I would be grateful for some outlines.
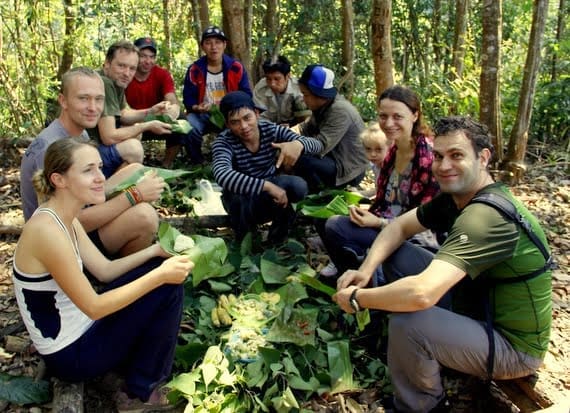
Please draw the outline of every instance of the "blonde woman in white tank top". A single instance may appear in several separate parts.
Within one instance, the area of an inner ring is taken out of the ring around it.
[[[104,177],[101,171],[101,159],[96,148],[90,144],[72,139],[62,139],[52,144],[47,150],[43,169],[33,178],[41,206],[25,225],[15,251],[13,281],[21,314],[35,346],[42,355],[51,374],[65,380],[82,381],[114,371],[121,365],[125,386],[117,392],[117,411],[128,411],[138,408],[142,411],[171,408],[158,387],[167,380],[170,373],[182,309],[183,283],[195,264],[184,257],[171,257],[156,243],[134,254],[111,261],[104,257],[91,241],[76,217],[85,205],[105,202]],[[106,285],[102,292],[96,292],[83,272],[83,267]]]

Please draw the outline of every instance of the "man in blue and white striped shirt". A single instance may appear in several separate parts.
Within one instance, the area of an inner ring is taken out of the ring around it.
[[[257,225],[272,221],[267,240],[272,243],[279,243],[285,240],[295,218],[295,212],[290,204],[304,199],[308,192],[307,183],[300,177],[280,173],[280,167],[291,167],[303,153],[317,154],[324,149],[323,143],[316,139],[299,135],[287,128],[259,118],[259,110],[255,105],[251,97],[245,93],[239,91],[226,94],[220,103],[220,109],[226,121],[227,129],[220,133],[212,145],[213,162],[212,167],[215,180],[223,189],[222,200],[238,242],[249,232],[255,231]]]

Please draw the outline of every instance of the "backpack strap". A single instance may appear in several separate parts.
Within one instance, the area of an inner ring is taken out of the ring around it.
[[[533,230],[530,224],[516,209],[513,203],[507,197],[492,193],[484,192],[476,195],[469,203],[483,203],[493,207],[503,214],[506,218],[512,221],[524,230],[527,235],[539,250],[545,259],[545,263],[543,267],[530,273],[506,279],[493,280],[493,284],[502,284],[525,281],[533,278],[553,268],[553,260],[546,247]]]
[[[484,192],[476,195],[469,203],[483,203],[492,207],[501,212],[503,216],[512,221],[518,226],[522,228],[544,257],[545,263],[543,267],[529,273],[505,279],[493,280],[486,280],[489,290],[496,285],[527,281],[540,275],[553,268],[553,260],[546,247],[533,230],[530,224],[517,210],[511,200],[504,196],[493,193]],[[488,380],[491,381],[493,372],[495,351],[493,320],[493,312],[487,294],[484,298],[484,306],[486,318],[486,324],[485,329],[488,337],[489,347],[489,352],[487,360],[487,370]]]

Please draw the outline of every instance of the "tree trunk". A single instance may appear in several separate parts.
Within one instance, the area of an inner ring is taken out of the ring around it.
[[[503,157],[503,153],[502,132],[500,118],[500,62],[501,52],[500,48],[502,36],[502,0],[482,0],[482,53],[480,83],[479,99],[480,103],[480,111],[479,115],[480,121],[488,127],[490,132],[493,137],[493,141],[496,151],[496,161],[501,162]]]
[[[467,26],[467,22],[469,5],[469,0],[456,0],[454,37],[453,54],[451,80],[462,78],[464,60],[465,50],[465,35]]]
[[[264,75],[262,67],[263,61],[267,58],[277,57],[280,53],[280,42],[281,36],[280,32],[278,12],[279,8],[279,0],[267,0],[265,13],[263,19],[263,32],[266,40],[263,42],[259,42],[259,46],[252,65],[253,70],[251,74],[254,84],[258,82]]]
[[[196,39],[198,45],[197,52],[197,56],[200,56],[201,52],[200,40],[202,31],[209,25],[209,12],[207,0],[191,0],[191,7],[192,19],[189,20],[190,24],[189,26],[190,30],[188,32],[193,32]]]
[[[170,46],[171,42],[170,29],[169,20],[170,22],[169,9],[169,0],[162,0],[163,8],[163,19],[164,41],[162,51],[163,60],[164,64],[169,71],[171,70],[171,50]]]
[[[210,21],[209,10],[208,0],[198,0],[199,4],[199,20],[197,20],[197,22],[199,21],[199,32],[201,35],[201,33],[204,29],[210,25]]]
[[[354,30],[354,13],[352,0],[341,0],[342,20],[342,65],[345,72],[339,85],[339,88],[348,100],[351,101],[354,90],[354,51],[355,47]]]
[[[230,49],[230,53],[244,65],[249,74],[251,71],[251,61],[249,49],[247,48],[245,24],[246,18],[244,0],[221,0],[224,25],[224,30],[229,40],[228,49]]]
[[[527,57],[525,64],[524,73],[517,115],[509,140],[505,168],[514,173],[514,181],[516,182],[521,178],[520,173],[525,170],[523,166],[528,138],[528,131],[530,122],[532,105],[541,58],[542,40],[545,28],[548,8],[548,0],[534,0],[533,5],[533,15]]]
[[[439,36],[441,24],[441,0],[435,0],[433,7],[433,14],[432,35],[432,39],[434,59],[433,60],[436,65],[440,66],[442,58],[442,49],[440,43],[440,38]]]
[[[244,31],[245,47],[247,51],[247,69],[249,74],[251,74],[252,70],[251,58],[252,44],[253,13],[253,4],[252,0],[244,0],[244,16],[243,21]],[[251,77],[250,80],[251,83]]]
[[[371,49],[374,67],[374,76],[376,88],[376,95],[378,96],[387,88],[393,85],[394,81],[393,76],[393,65],[391,43],[391,10],[392,4],[391,0],[373,0],[371,15]]]
[[[53,86],[50,87],[51,92],[49,97],[46,100],[45,124],[48,124],[58,116],[59,109],[58,98],[58,88],[63,75],[70,69],[73,63],[74,55],[73,51],[75,39],[75,17],[73,1],[71,0],[64,0],[63,3],[65,30],[65,35],[62,47],[62,52],[56,77],[56,81]]]
[[[559,0],[558,16],[557,20],[556,35],[556,44],[560,45],[563,38],[565,23],[564,25],[565,9],[565,0]],[[558,54],[556,50],[553,50],[552,53],[551,79],[553,83],[557,81],[557,66]]]

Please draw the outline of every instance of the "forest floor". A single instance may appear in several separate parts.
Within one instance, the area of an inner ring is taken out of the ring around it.
[[[480,398],[500,399],[505,397],[505,392],[491,397],[488,391],[482,397],[480,391],[474,391],[465,378],[448,375],[445,380],[446,388],[452,400],[452,412],[537,412],[548,406],[553,406],[543,411],[566,413],[570,412],[570,313],[568,295],[570,288],[570,179],[565,166],[536,162],[527,171],[522,183],[512,187],[514,194],[520,198],[539,219],[545,229],[557,266],[553,273],[553,322],[550,346],[543,365],[538,372],[538,381],[534,389],[544,398],[540,403],[531,403],[519,386],[500,386],[508,395],[506,404],[482,404]],[[21,323],[12,288],[11,275],[12,256],[23,221],[19,196],[19,162],[24,149],[4,139],[0,139],[0,239],[0,372],[17,376],[39,377],[42,373],[42,366],[38,355],[30,351],[29,338]],[[338,395],[330,400],[313,400],[307,407],[313,411],[326,412],[383,412],[374,397],[374,392],[366,391],[359,394]],[[112,412],[112,408],[108,398],[93,386],[86,386],[86,413]],[[51,411],[51,404],[22,407],[10,404],[0,398],[0,412],[20,413],[27,412],[39,413]],[[327,257],[312,254],[311,262],[317,271],[327,263]],[[14,343],[25,343],[14,348]],[[169,212],[162,210],[163,215]]]

